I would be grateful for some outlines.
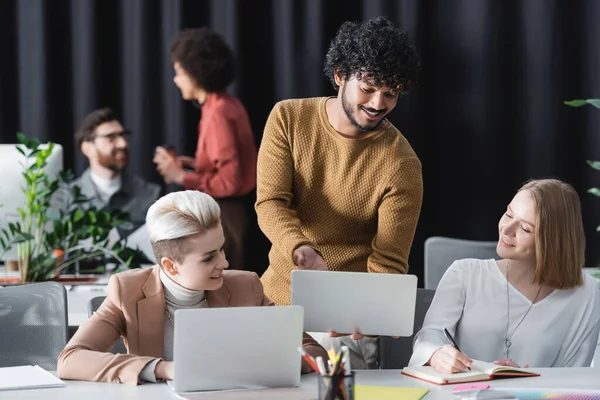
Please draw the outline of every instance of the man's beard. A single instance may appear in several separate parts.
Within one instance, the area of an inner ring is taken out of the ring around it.
[[[347,117],[353,126],[357,128],[361,133],[367,133],[376,130],[379,126],[379,125],[385,118],[381,118],[376,124],[372,126],[366,126],[360,125],[356,119],[355,114],[359,110],[353,110],[352,106],[348,102],[346,98],[346,86],[344,85],[342,92],[342,106],[345,113]],[[385,114],[385,111],[382,112]]]
[[[128,150],[115,150],[109,155],[98,153],[98,163],[102,166],[115,172],[120,172],[127,167],[128,161]],[[123,152],[126,156],[122,159],[117,159],[116,155]]]

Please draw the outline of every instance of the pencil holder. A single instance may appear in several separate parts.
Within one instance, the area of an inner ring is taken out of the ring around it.
[[[338,375],[334,376],[328,375],[318,375],[318,400],[354,400],[354,385],[355,373],[351,372],[346,375]]]

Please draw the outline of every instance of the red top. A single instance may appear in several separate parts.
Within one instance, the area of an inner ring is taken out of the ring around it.
[[[240,101],[226,92],[210,93],[202,107],[202,115],[198,128],[199,134],[195,160],[194,172],[187,172],[184,177],[183,186],[187,189],[195,189],[206,193],[215,198],[239,197],[247,194],[256,187],[256,173],[257,151],[249,119],[245,109]]]

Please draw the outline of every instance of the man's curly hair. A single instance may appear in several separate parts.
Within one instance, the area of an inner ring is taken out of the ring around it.
[[[398,89],[402,92],[408,91],[413,83],[417,83],[420,73],[420,59],[415,47],[404,32],[397,28],[386,17],[379,17],[361,24],[354,22],[345,22],[338,31],[336,36],[332,41],[326,56],[324,72],[333,84],[334,89],[338,89],[334,76],[335,71],[346,80],[352,77],[369,82],[375,86],[385,86],[392,89]]]
[[[219,34],[206,27],[183,30],[172,44],[170,50],[172,61],[179,64],[198,86],[209,92],[217,92],[225,89],[233,80],[235,76],[235,60],[232,49]]]

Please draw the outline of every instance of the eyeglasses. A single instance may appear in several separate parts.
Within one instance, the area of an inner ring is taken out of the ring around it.
[[[127,136],[131,133],[129,130],[123,130],[125,131],[115,132],[99,135],[93,135],[90,137],[90,141],[93,141],[98,138],[105,139],[112,144],[120,138],[127,140]]]

